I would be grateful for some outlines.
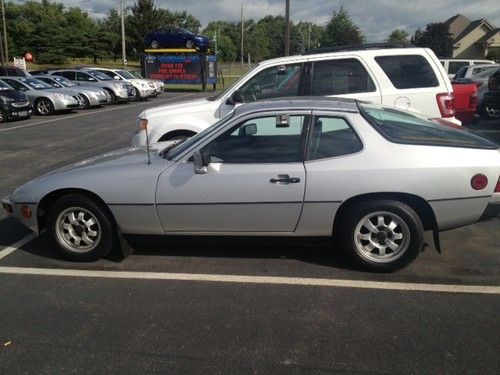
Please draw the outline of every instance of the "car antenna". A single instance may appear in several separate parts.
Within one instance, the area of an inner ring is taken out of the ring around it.
[[[147,165],[149,165],[151,164],[150,153],[149,137],[148,134],[148,128],[147,124],[145,128],[146,132],[146,142],[147,154],[148,162],[147,160]]]

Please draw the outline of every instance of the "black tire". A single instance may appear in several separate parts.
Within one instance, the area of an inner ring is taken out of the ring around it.
[[[186,43],[186,48],[191,49],[195,48],[195,44],[192,40],[188,40]]]
[[[150,43],[150,47],[153,49],[156,49],[160,47],[160,45],[158,41],[154,40]]]
[[[54,112],[54,106],[51,100],[43,97],[36,100],[34,105],[34,109],[36,114],[42,116],[52,115]]]
[[[141,101],[146,99],[144,98],[142,98],[140,94],[140,91],[136,88],[134,88],[136,97],[136,101]]]
[[[115,241],[116,233],[114,222],[106,210],[90,198],[75,194],[69,194],[58,199],[50,208],[47,215],[47,230],[51,241],[63,256],[74,261],[95,261],[107,255],[112,248]],[[72,224],[69,215],[78,212],[83,212],[83,217],[73,215],[74,224]],[[93,245],[81,247],[81,243],[88,244],[84,238],[88,241],[93,241]],[[80,246],[76,244],[75,237],[80,239]],[[64,225],[70,225],[71,229],[63,229]],[[91,218],[95,224],[87,225]]]
[[[91,106],[90,101],[86,95],[82,94],[80,94],[83,100],[84,104],[83,109],[89,109]]]
[[[105,88],[103,89],[107,91],[110,96],[110,104],[114,104],[117,103],[117,99],[116,96],[112,90],[107,88]]]
[[[0,123],[3,123],[7,121],[7,116],[5,112],[5,111],[0,109]]]
[[[340,219],[339,227],[334,234],[343,251],[352,259],[355,264],[365,270],[377,272],[392,272],[405,267],[416,259],[423,247],[423,237],[424,229],[421,220],[415,211],[403,202],[387,200],[361,201],[351,207]],[[369,225],[368,220],[373,224],[372,231],[367,229]],[[379,216],[383,218],[384,224],[379,222]],[[361,239],[366,236],[371,239]],[[388,228],[396,225],[392,229]],[[374,246],[373,250],[369,249]],[[389,244],[395,248],[391,248]]]

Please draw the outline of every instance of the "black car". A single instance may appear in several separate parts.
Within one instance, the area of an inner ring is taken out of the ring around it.
[[[488,83],[488,87],[489,91],[484,94],[484,109],[486,114],[489,118],[496,119],[500,118],[500,67],[490,77]]]
[[[12,87],[1,81],[0,82],[0,123],[10,120],[17,119],[25,118],[29,119],[33,114],[33,109],[31,105],[27,96],[23,92],[15,90]]]

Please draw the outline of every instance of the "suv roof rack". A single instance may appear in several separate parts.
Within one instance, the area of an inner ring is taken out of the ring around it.
[[[323,53],[334,52],[359,51],[358,50],[382,49],[399,48],[410,48],[417,47],[410,43],[406,44],[390,43],[369,43],[365,44],[359,44],[339,46],[329,47],[323,47],[311,50],[302,54],[307,55]]]

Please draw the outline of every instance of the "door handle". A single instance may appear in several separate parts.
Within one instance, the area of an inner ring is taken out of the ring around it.
[[[278,178],[271,178],[270,181],[271,183],[280,184],[300,183],[300,178],[296,177],[291,177],[287,174],[281,174],[276,177]]]

